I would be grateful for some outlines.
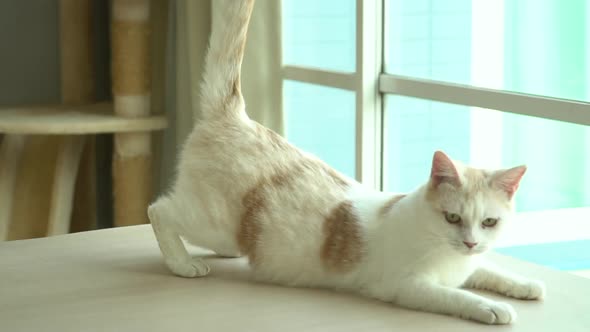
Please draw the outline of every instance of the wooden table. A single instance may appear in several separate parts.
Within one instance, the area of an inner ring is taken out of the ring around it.
[[[531,302],[503,299],[513,304],[519,315],[518,321],[507,327],[487,326],[450,317],[399,309],[387,304],[351,295],[322,290],[288,288],[254,283],[249,281],[249,271],[244,259],[223,259],[210,255],[207,259],[212,268],[210,276],[199,279],[186,279],[172,276],[165,267],[149,224],[38,239],[0,243],[0,330],[5,331],[278,331],[484,331],[500,331],[539,332],[543,331],[590,332],[590,280],[497,255],[491,257],[498,263],[526,275],[541,279],[547,283],[548,292],[545,302]],[[194,247],[192,253],[204,253]]]

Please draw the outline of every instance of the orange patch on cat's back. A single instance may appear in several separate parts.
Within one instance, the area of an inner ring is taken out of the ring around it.
[[[380,208],[379,213],[382,216],[386,214],[402,199],[406,196],[405,194],[401,194],[399,195],[395,195],[385,202],[385,204]]]
[[[329,214],[325,219],[323,229],[325,238],[321,248],[320,258],[326,269],[339,272],[345,272],[350,270],[361,261],[364,249],[362,231],[358,217],[355,212],[351,201],[343,201],[331,210]]]
[[[280,188],[289,185],[302,171],[302,167],[293,167],[277,173],[270,177],[264,177],[243,196],[242,201],[243,210],[237,234],[237,242],[241,253],[247,255],[251,264],[255,266],[258,262],[257,244],[260,240],[260,236],[262,229],[260,219],[266,211],[268,207],[268,196]]]
[[[237,243],[241,253],[249,257],[250,264],[255,264],[257,260],[256,249],[259,239],[261,230],[261,226],[258,221],[259,216],[265,207],[265,195],[263,191],[263,186],[260,184],[247,192],[242,199],[244,210],[241,217],[237,237]]]
[[[301,190],[301,186],[305,186],[308,181],[321,181],[326,183],[326,194],[335,192],[342,193],[346,191],[349,185],[347,179],[322,161],[312,156],[306,155],[290,144],[283,137],[258,123],[254,123],[254,132],[256,139],[256,148],[268,155],[272,154],[278,157],[271,162],[261,163],[261,167],[267,167],[260,170],[261,177],[242,197],[242,212],[237,233],[237,243],[242,254],[247,255],[251,264],[256,266],[260,261],[260,253],[257,248],[261,238],[262,227],[261,220],[269,213],[269,209],[276,209],[278,202],[271,203],[276,206],[269,206],[272,198],[278,191]],[[345,222],[344,231],[352,239],[359,237],[353,228],[356,224],[350,217]],[[330,250],[331,246],[327,246],[324,252],[328,262],[335,262],[333,266],[342,265],[336,262],[340,258]],[[346,252],[344,256],[354,258],[353,254]],[[334,238],[330,238],[332,245],[336,243]],[[334,230],[329,233],[336,233],[340,230]],[[333,225],[329,221],[326,225]],[[350,250],[347,246],[344,250]]]

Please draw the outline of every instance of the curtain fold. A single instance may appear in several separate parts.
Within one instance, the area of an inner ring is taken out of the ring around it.
[[[250,118],[266,126],[282,135],[284,131],[284,123],[282,107],[281,44],[281,1],[271,0],[258,0],[255,5],[249,28],[248,37],[242,69],[242,84],[244,96],[246,103],[246,108]]]

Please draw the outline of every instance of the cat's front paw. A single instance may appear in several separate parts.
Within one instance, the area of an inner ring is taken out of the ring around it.
[[[501,302],[489,301],[481,303],[474,308],[473,309],[468,318],[484,323],[489,324],[508,324],[516,320],[517,315],[515,311],[511,305],[506,303]]]
[[[529,300],[542,300],[545,296],[545,286],[542,281],[534,280],[528,280],[528,281],[517,286],[511,290],[509,295],[513,297],[518,299]]]
[[[166,264],[171,271],[175,274],[182,277],[190,278],[206,276],[210,271],[209,267],[202,259],[198,258],[194,258],[191,260],[185,261],[170,259],[165,260]]]
[[[528,300],[541,300],[545,298],[545,283],[541,281],[537,280],[530,280],[523,286],[522,293],[519,299]]]

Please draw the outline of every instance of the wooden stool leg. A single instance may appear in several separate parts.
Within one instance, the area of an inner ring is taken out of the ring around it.
[[[84,143],[84,136],[66,136],[59,149],[56,164],[49,216],[48,230],[47,235],[50,236],[54,235],[65,234],[69,232],[70,220],[72,211],[74,190],[77,174]]]
[[[11,221],[15,185],[25,140],[25,136],[21,135],[14,135],[8,134],[4,136],[0,150],[0,241],[7,240],[9,228]]]

